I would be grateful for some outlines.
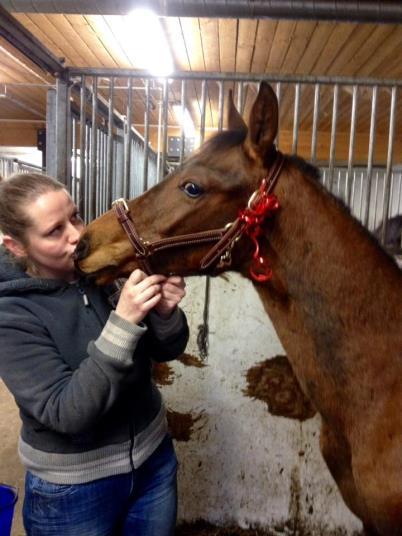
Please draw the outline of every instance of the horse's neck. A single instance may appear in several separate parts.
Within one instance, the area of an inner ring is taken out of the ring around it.
[[[359,309],[367,300],[367,290],[376,294],[375,302],[377,307],[390,306],[388,294],[397,288],[401,289],[402,279],[401,274],[394,263],[380,248],[362,227],[335,198],[326,193],[324,189],[298,172],[285,174],[278,186],[278,196],[282,207],[278,222],[273,225],[272,235],[267,237],[272,251],[272,263],[287,290],[288,295],[297,300],[308,301],[313,295],[327,299],[330,307],[352,302]],[[399,298],[395,296],[395,302],[399,302]]]
[[[354,221],[338,203],[309,179],[296,172],[283,174],[277,187],[277,193],[282,209],[268,238],[269,245],[268,252],[274,274],[272,285],[261,285],[256,288],[275,327],[303,388],[325,415],[331,412],[322,396],[323,391],[328,398],[344,396],[345,386],[351,377],[357,379],[359,368],[365,366],[360,355],[367,353],[367,359],[372,359],[370,346],[381,346],[373,335],[383,331],[386,324],[395,332],[395,322],[402,322],[402,309],[398,302],[402,291],[402,277],[396,267],[376,245],[358,223]]]

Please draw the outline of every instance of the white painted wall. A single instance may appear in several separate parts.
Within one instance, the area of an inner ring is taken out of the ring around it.
[[[179,478],[179,517],[183,522],[201,519],[221,525],[258,526],[270,528],[296,517],[304,524],[304,532],[322,536],[333,533],[350,535],[361,529],[361,524],[344,505],[319,451],[319,416],[304,422],[271,416],[265,403],[248,398],[241,392],[246,386],[245,371],[257,363],[284,352],[282,347],[251,283],[235,274],[228,274],[226,282],[222,277],[211,280],[209,355],[206,368],[185,367],[180,361],[174,364],[175,379],[173,384],[162,388],[167,405],[173,410],[184,413],[202,414],[190,441],[176,443],[180,465]],[[196,343],[197,328],[202,322],[205,278],[188,278],[187,283],[188,293],[183,306],[190,322],[191,338],[187,351],[194,355],[199,355]],[[296,534],[286,531],[277,534]],[[292,491],[299,488],[299,494]]]

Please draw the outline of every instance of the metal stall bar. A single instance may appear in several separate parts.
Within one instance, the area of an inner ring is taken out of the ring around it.
[[[124,164],[123,181],[123,185],[121,195],[126,198],[128,197],[127,192],[129,192],[129,184],[131,164],[131,128],[132,106],[132,79],[130,76],[128,79],[128,87],[127,106],[126,119],[124,125]]]
[[[101,130],[98,128],[95,129],[96,135],[96,171],[97,193],[97,201],[96,206],[97,204],[96,217],[97,217],[102,213],[103,203],[104,189],[104,185],[101,179],[101,168],[102,164],[101,157],[102,152],[101,143]]]
[[[282,86],[280,81],[278,81],[276,85],[276,93],[278,104],[278,123],[277,134],[275,140],[275,144],[279,146],[280,134],[280,108],[281,96],[281,92]]]
[[[352,179],[352,173],[354,157],[355,140],[356,126],[356,121],[358,101],[358,88],[355,84],[353,87],[352,100],[351,116],[350,131],[349,146],[348,159],[348,165],[346,177],[345,200],[348,205],[352,208],[353,202],[351,185]]]
[[[360,221],[361,221],[363,210],[363,198],[364,180],[363,173],[361,170],[360,175],[360,185],[359,198],[358,205],[359,211],[358,213]]]
[[[311,150],[311,160],[314,164],[317,159],[317,136],[319,115],[320,97],[320,85],[315,83],[314,90],[314,97],[313,120],[312,127]]]
[[[168,130],[168,93],[169,89],[168,84],[168,80],[164,78],[163,85],[163,98],[162,119],[163,123],[162,150],[162,164],[159,169],[158,182],[159,182],[163,179],[166,169],[167,152]],[[160,149],[158,146],[158,151]]]
[[[162,102],[158,100],[158,114],[157,135],[157,163],[156,178],[156,182],[159,182],[160,171],[161,161],[161,142],[162,132],[161,134],[162,126]]]
[[[79,148],[80,154],[79,177],[79,209],[84,221],[88,222],[88,216],[86,208],[85,200],[87,197],[87,186],[85,178],[85,157],[86,145],[85,141],[86,121],[86,97],[85,78],[84,74],[81,78],[80,99],[80,144]]]
[[[383,220],[381,232],[381,243],[385,244],[387,228],[387,222],[389,215],[391,180],[393,153],[393,149],[395,129],[396,113],[397,92],[397,88],[393,86],[391,94],[390,116],[389,123],[389,133],[388,144],[387,159],[386,174],[384,178],[383,193],[384,191],[383,208],[382,212],[383,216]]]
[[[336,76],[295,75],[260,73],[213,72],[197,71],[178,71],[169,75],[169,79],[176,80],[194,80],[244,82],[254,82],[258,83],[262,80],[269,82],[295,83],[299,82],[303,84],[314,84],[318,83],[328,85],[355,85],[364,86],[381,85],[385,87],[402,87],[402,80],[398,79],[386,79],[388,80],[364,77],[359,78]],[[92,76],[109,77],[125,77],[130,76],[147,79],[154,79],[153,75],[144,70],[108,68],[82,68],[74,67],[69,69],[70,76],[80,76],[84,74]]]
[[[401,204],[402,186],[402,174],[400,171],[399,173],[398,191],[397,198],[397,213],[400,213],[401,209]]]
[[[339,85],[335,83],[334,87],[333,98],[333,108],[332,115],[331,134],[330,146],[329,169],[329,184],[328,188],[331,193],[333,189],[334,177],[335,150],[336,148],[336,135],[337,125],[338,109]]]
[[[113,111],[114,83],[114,77],[111,76],[109,86],[108,117],[107,157],[107,167],[106,190],[106,200],[107,210],[111,207],[112,200],[113,182],[114,153],[113,142],[114,116]]]
[[[378,87],[376,84],[372,90],[371,112],[370,125],[369,141],[368,154],[366,188],[366,196],[363,220],[363,224],[368,228],[369,222],[371,195],[373,168],[373,160],[375,144],[376,126],[377,99],[378,95]],[[376,214],[374,210],[373,229],[375,228],[375,218]]]
[[[292,153],[297,155],[298,135],[299,130],[300,108],[300,91],[301,87],[299,82],[295,86],[295,92],[294,113],[293,130]]]
[[[98,193],[99,201],[99,211],[101,215],[104,210],[105,186],[105,182],[103,179],[103,133],[101,127],[97,129],[97,179],[99,187],[99,195]]]
[[[219,90],[218,111],[218,131],[220,131],[223,129],[224,109],[224,82],[219,80],[218,84]]]
[[[75,116],[72,120],[72,156],[73,160],[72,173],[72,196],[73,200],[77,205],[78,199],[78,183],[77,185],[78,180],[77,176],[78,172],[78,167],[77,162],[78,158],[77,141],[77,135],[76,137],[77,129],[77,122]]]
[[[90,158],[91,136],[91,129],[90,124],[86,124],[85,127],[86,144],[85,165],[85,173],[86,193],[85,204],[86,208],[85,212],[87,217],[87,222],[91,221],[90,220],[90,201],[91,197],[90,178]]]
[[[92,107],[91,130],[91,141],[90,164],[90,184],[91,196],[89,209],[89,219],[90,221],[98,215],[97,167],[96,154],[97,156],[97,138],[96,133],[97,111],[97,77],[94,75],[92,85]]]
[[[56,90],[52,89],[48,89],[47,100],[47,135],[46,168],[48,174],[55,177],[68,188],[70,187],[71,161],[71,143],[69,143],[68,135],[69,131],[67,123],[69,116],[69,90],[66,82],[57,78],[56,85]]]
[[[242,116],[244,109],[244,86],[242,81],[241,80],[238,84],[237,101],[237,109]]]
[[[206,82],[204,79],[202,82],[201,103],[201,107],[200,128],[200,143],[201,145],[204,141],[205,137],[205,121],[206,111],[207,89]]]
[[[107,193],[107,149],[108,149],[107,145],[107,141],[108,137],[106,132],[102,129],[102,167],[101,171],[102,175],[102,181],[104,185],[104,196],[102,201],[103,207],[103,211],[107,211],[107,201],[106,197]]]
[[[70,103],[71,101],[71,86],[67,84],[66,101],[66,133],[65,156],[65,165],[66,183],[68,191],[72,193],[72,127],[72,108]]]
[[[56,158],[57,154],[56,149],[56,89],[51,88],[47,90],[46,115],[47,118],[46,123],[46,173],[51,176],[56,176]]]
[[[182,79],[181,86],[181,125],[180,146],[180,150],[179,161],[180,165],[183,163],[185,150],[185,141],[184,120],[186,108],[185,102],[186,100],[186,81]]]
[[[145,103],[144,126],[144,145],[143,164],[143,168],[142,191],[145,192],[148,188],[148,171],[149,149],[149,131],[150,99],[150,82],[148,78],[145,82]],[[126,197],[128,197],[130,193],[126,192]]]

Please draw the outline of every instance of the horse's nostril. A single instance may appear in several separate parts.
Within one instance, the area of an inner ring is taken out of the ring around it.
[[[75,250],[75,260],[77,261],[81,260],[87,256],[89,252],[89,240],[85,236],[80,239],[80,240]]]

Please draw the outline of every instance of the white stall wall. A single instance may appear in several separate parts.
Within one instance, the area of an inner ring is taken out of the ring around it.
[[[302,422],[296,420],[269,415],[267,404],[246,396],[243,392],[247,383],[245,373],[249,368],[266,359],[285,353],[251,283],[234,273],[211,280],[209,355],[206,368],[198,368],[177,362],[173,363],[173,383],[162,388],[168,408],[186,414],[191,413],[195,421],[190,440],[176,442],[179,464],[179,520],[184,521],[205,520],[218,525],[230,525],[276,529],[278,534],[314,534],[322,536],[333,534],[350,535],[360,533],[361,524],[345,506],[319,452],[319,416]],[[187,352],[195,356],[200,355],[196,344],[197,326],[202,323],[205,278],[188,278],[187,293],[183,307],[187,314],[192,332]]]

